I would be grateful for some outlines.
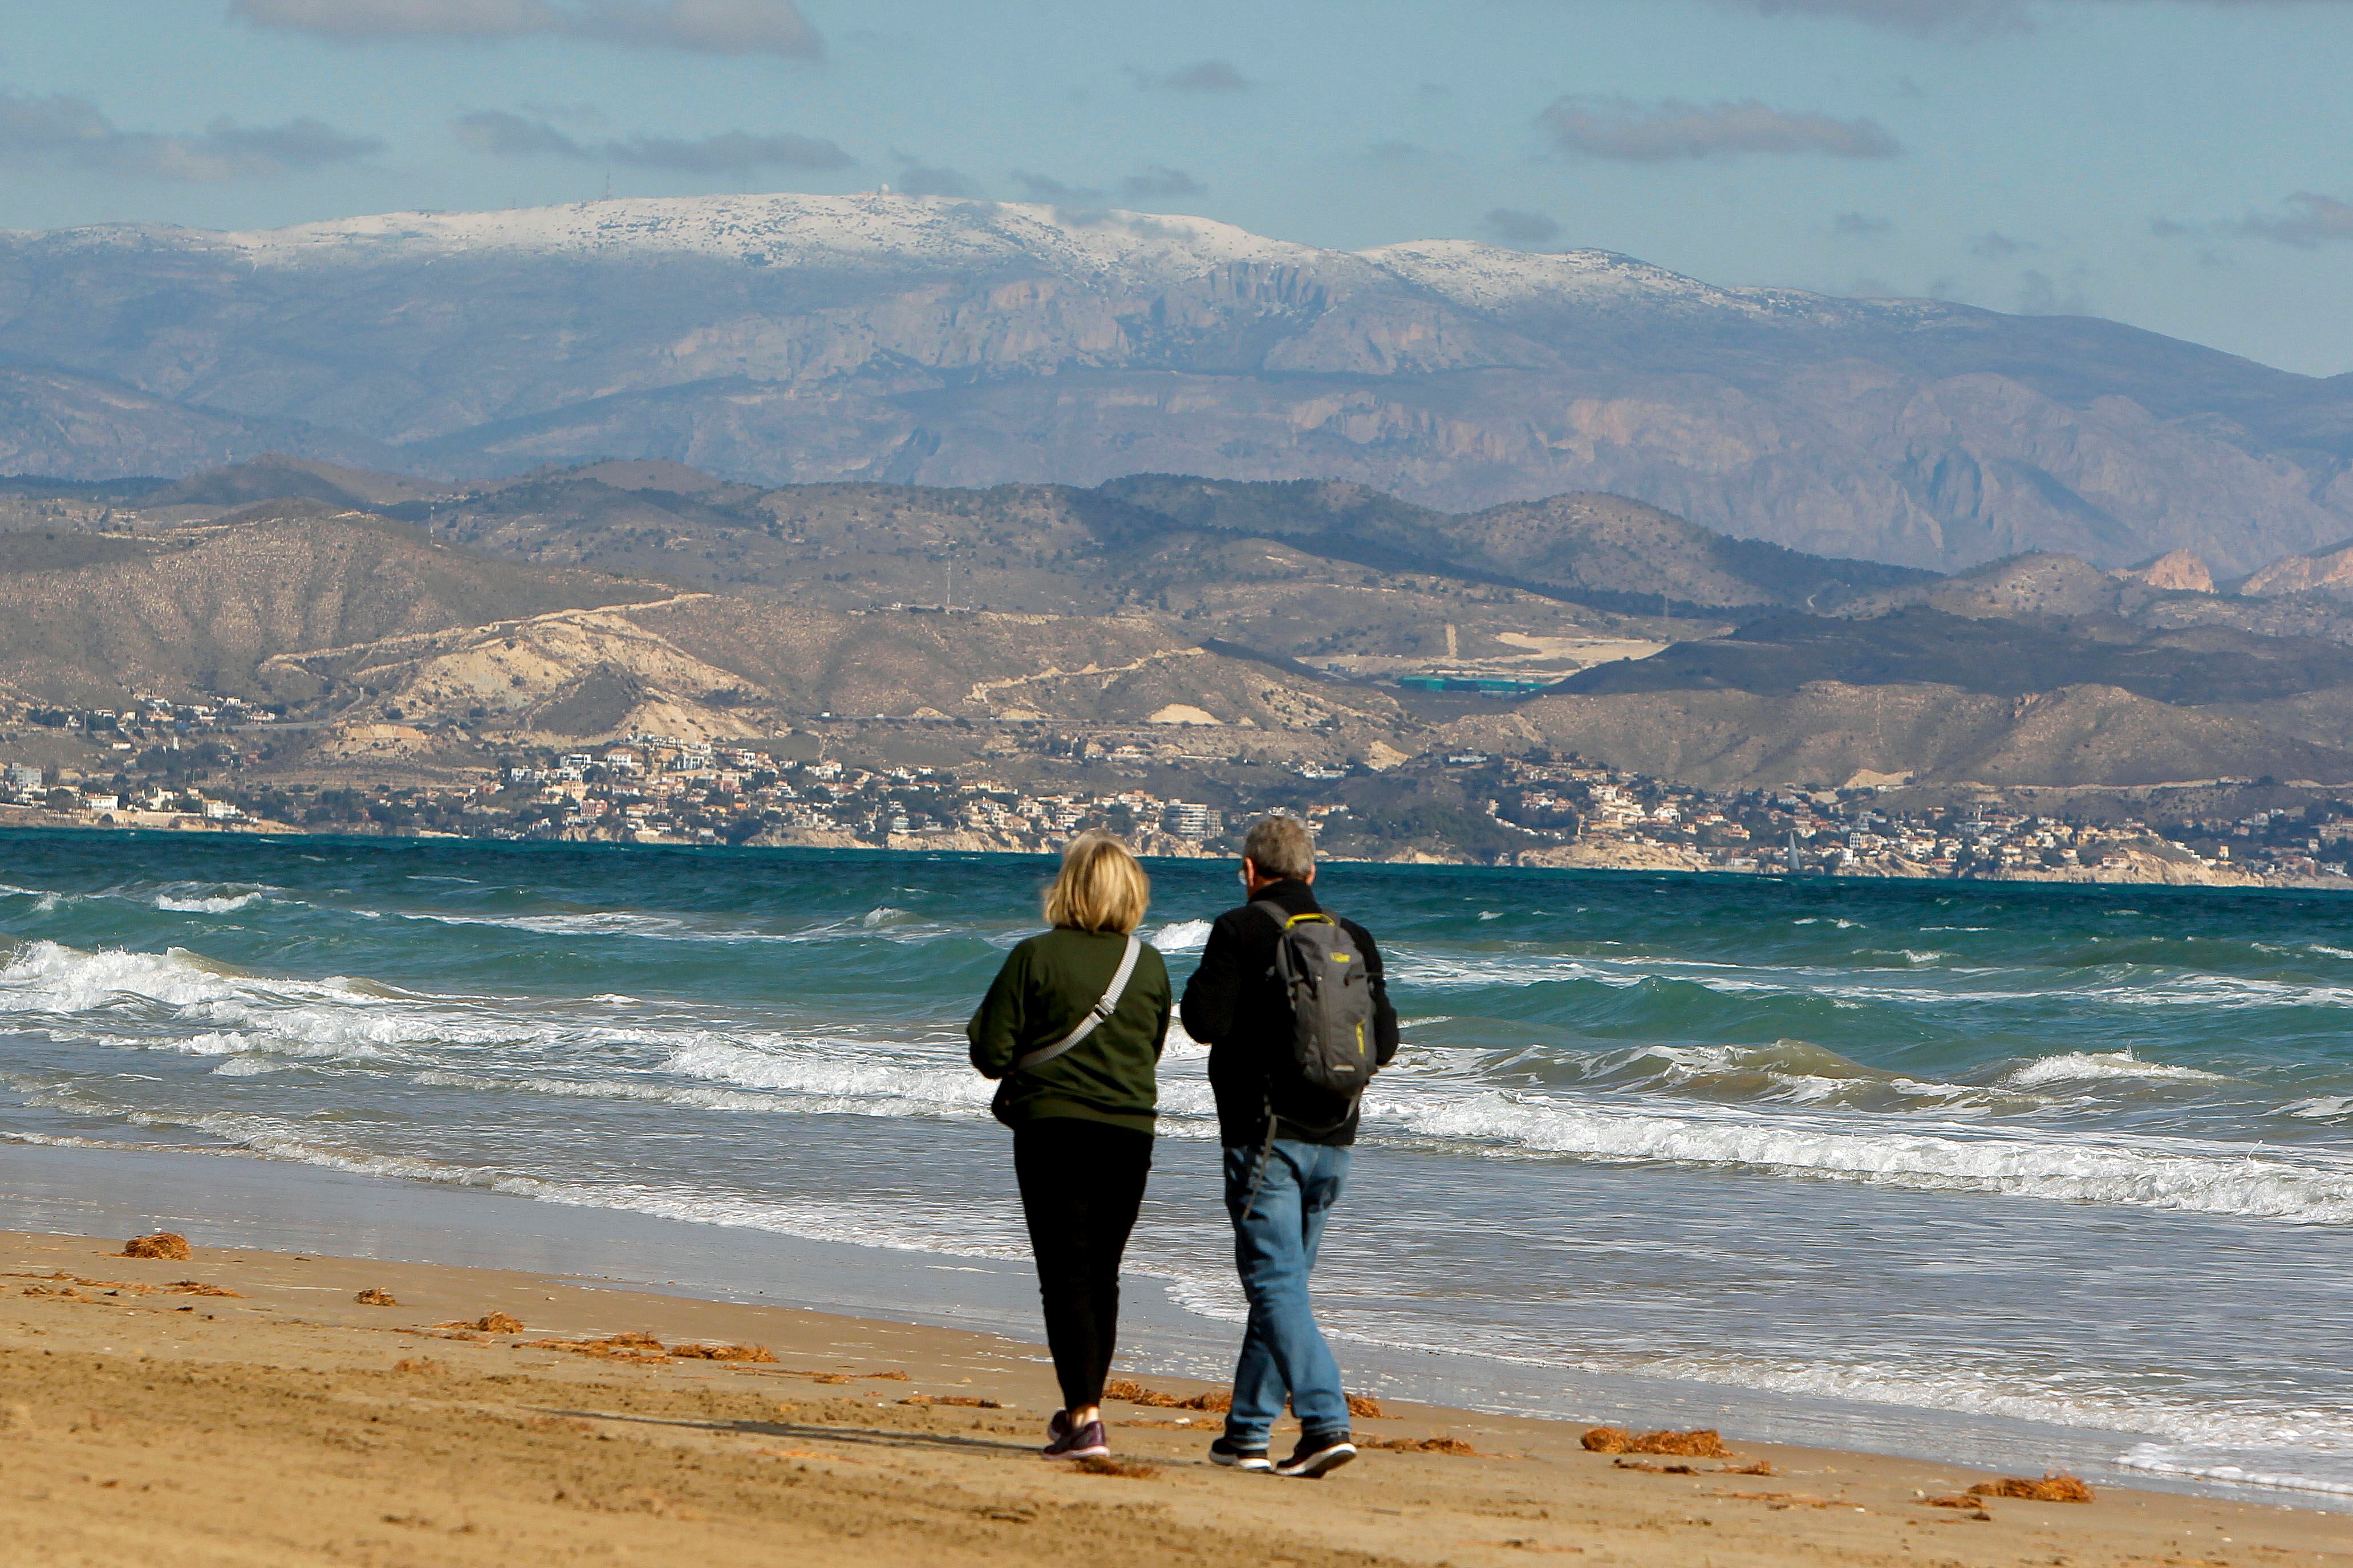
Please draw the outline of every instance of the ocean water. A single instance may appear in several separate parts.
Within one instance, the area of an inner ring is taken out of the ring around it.
[[[1356,1357],[1429,1356],[1423,1391],[1543,1410],[1566,1378],[1704,1390],[1736,1426],[1744,1399],[1873,1413],[1879,1443],[1933,1452],[1940,1422],[2075,1433],[2116,1472],[2323,1501],[2353,1497],[2353,1381],[2345,1371],[2353,1250],[2353,900],[2332,896],[1331,866],[1321,886],[1382,941],[1408,1044],[1369,1097],[1356,1179],[1317,1276],[1325,1314]],[[1031,931],[1048,861],[1008,858],[20,833],[0,835],[0,1140],[26,1145],[208,1152],[881,1250],[1016,1264],[1026,1257],[1007,1144],[965,1059],[961,1025],[1008,946]],[[1208,1331],[1236,1321],[1202,1047],[1176,1034],[1164,1068],[1164,1141],[1131,1268]],[[1147,929],[1183,983],[1213,915],[1237,894],[1229,865],[1159,863]]]

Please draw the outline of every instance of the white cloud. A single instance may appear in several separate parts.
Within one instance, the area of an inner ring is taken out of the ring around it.
[[[1207,188],[1188,172],[1155,163],[1121,181],[1121,195],[1131,200],[1164,200],[1191,197],[1205,194]]]
[[[2309,249],[2328,242],[2353,241],[2353,204],[2316,193],[2298,192],[2286,199],[2287,215],[2280,216],[2252,216],[2234,226],[2238,233]]]
[[[1551,244],[1560,234],[1560,224],[1547,215],[1531,210],[1498,207],[1484,214],[1481,225],[1489,234],[1508,247],[1529,248]]]
[[[1132,67],[1126,72],[1140,88],[1193,94],[1235,94],[1250,91],[1255,84],[1234,65],[1222,59],[1208,59],[1166,71],[1155,72]]]
[[[1833,236],[1844,238],[1866,238],[1893,233],[1895,226],[1892,220],[1877,216],[1850,211],[1836,215],[1832,226]]]
[[[2147,5],[2149,0],[1714,0],[1722,6],[1767,16],[1820,16],[1842,18],[1920,35],[1946,34],[1970,37],[2032,31],[2037,11],[2061,6]],[[2349,0],[2162,0],[2166,3],[2243,12],[2348,4]]]
[[[253,25],[347,41],[406,37],[504,38],[545,35],[727,55],[773,55],[803,58],[821,58],[824,43],[792,0],[231,0],[229,15]]]
[[[458,140],[473,150],[501,157],[550,156],[636,167],[694,173],[744,173],[760,168],[828,170],[851,166],[856,161],[832,141],[787,133],[758,134],[735,130],[697,139],[645,136],[584,142],[546,122],[492,110],[463,115],[455,124]]]
[[[105,174],[185,183],[207,183],[278,175],[358,160],[383,149],[374,138],[349,135],[305,116],[274,126],[244,126],[224,117],[196,133],[167,133],[123,130],[84,98],[63,94],[39,98],[0,87],[0,162],[47,162]]]
[[[1646,106],[1623,98],[1573,96],[1557,100],[1538,117],[1562,152],[1639,163],[1757,154],[1883,158],[1898,155],[1902,148],[1885,128],[1870,119],[1842,120],[1816,112],[1781,110],[1753,100],[1698,104],[1672,99]]]

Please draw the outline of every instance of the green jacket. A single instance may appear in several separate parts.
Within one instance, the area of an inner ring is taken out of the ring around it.
[[[1152,1133],[1156,1111],[1156,1067],[1170,1019],[1172,990],[1164,959],[1149,943],[1143,943],[1134,971],[1113,1015],[1071,1049],[1029,1071],[1013,1070],[1018,1058],[1065,1037],[1102,998],[1125,949],[1123,934],[1059,928],[1025,940],[1012,950],[967,1027],[972,1064],[986,1077],[1003,1080],[992,1108],[999,1121],[1015,1127],[1047,1117],[1073,1117]]]

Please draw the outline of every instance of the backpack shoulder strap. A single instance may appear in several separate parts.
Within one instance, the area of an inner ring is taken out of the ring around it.
[[[1127,937],[1122,958],[1104,993],[1072,1030],[1059,1040],[1024,1055],[1014,1063],[1014,1070],[1032,1069],[1062,1055],[1082,1041],[1115,1012],[1137,965],[1142,947],[1140,940],[1131,932]]]
[[[1304,922],[1336,923],[1329,914],[1320,910],[1313,910],[1297,914],[1291,913],[1281,904],[1271,900],[1258,900],[1251,902],[1248,907],[1260,910],[1274,921],[1280,932],[1288,932],[1293,926]]]

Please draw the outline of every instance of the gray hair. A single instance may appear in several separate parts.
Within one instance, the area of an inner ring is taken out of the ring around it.
[[[1253,863],[1261,876],[1272,878],[1305,878],[1314,868],[1314,842],[1303,822],[1288,815],[1271,815],[1261,819],[1250,827],[1244,840],[1243,856]]]

